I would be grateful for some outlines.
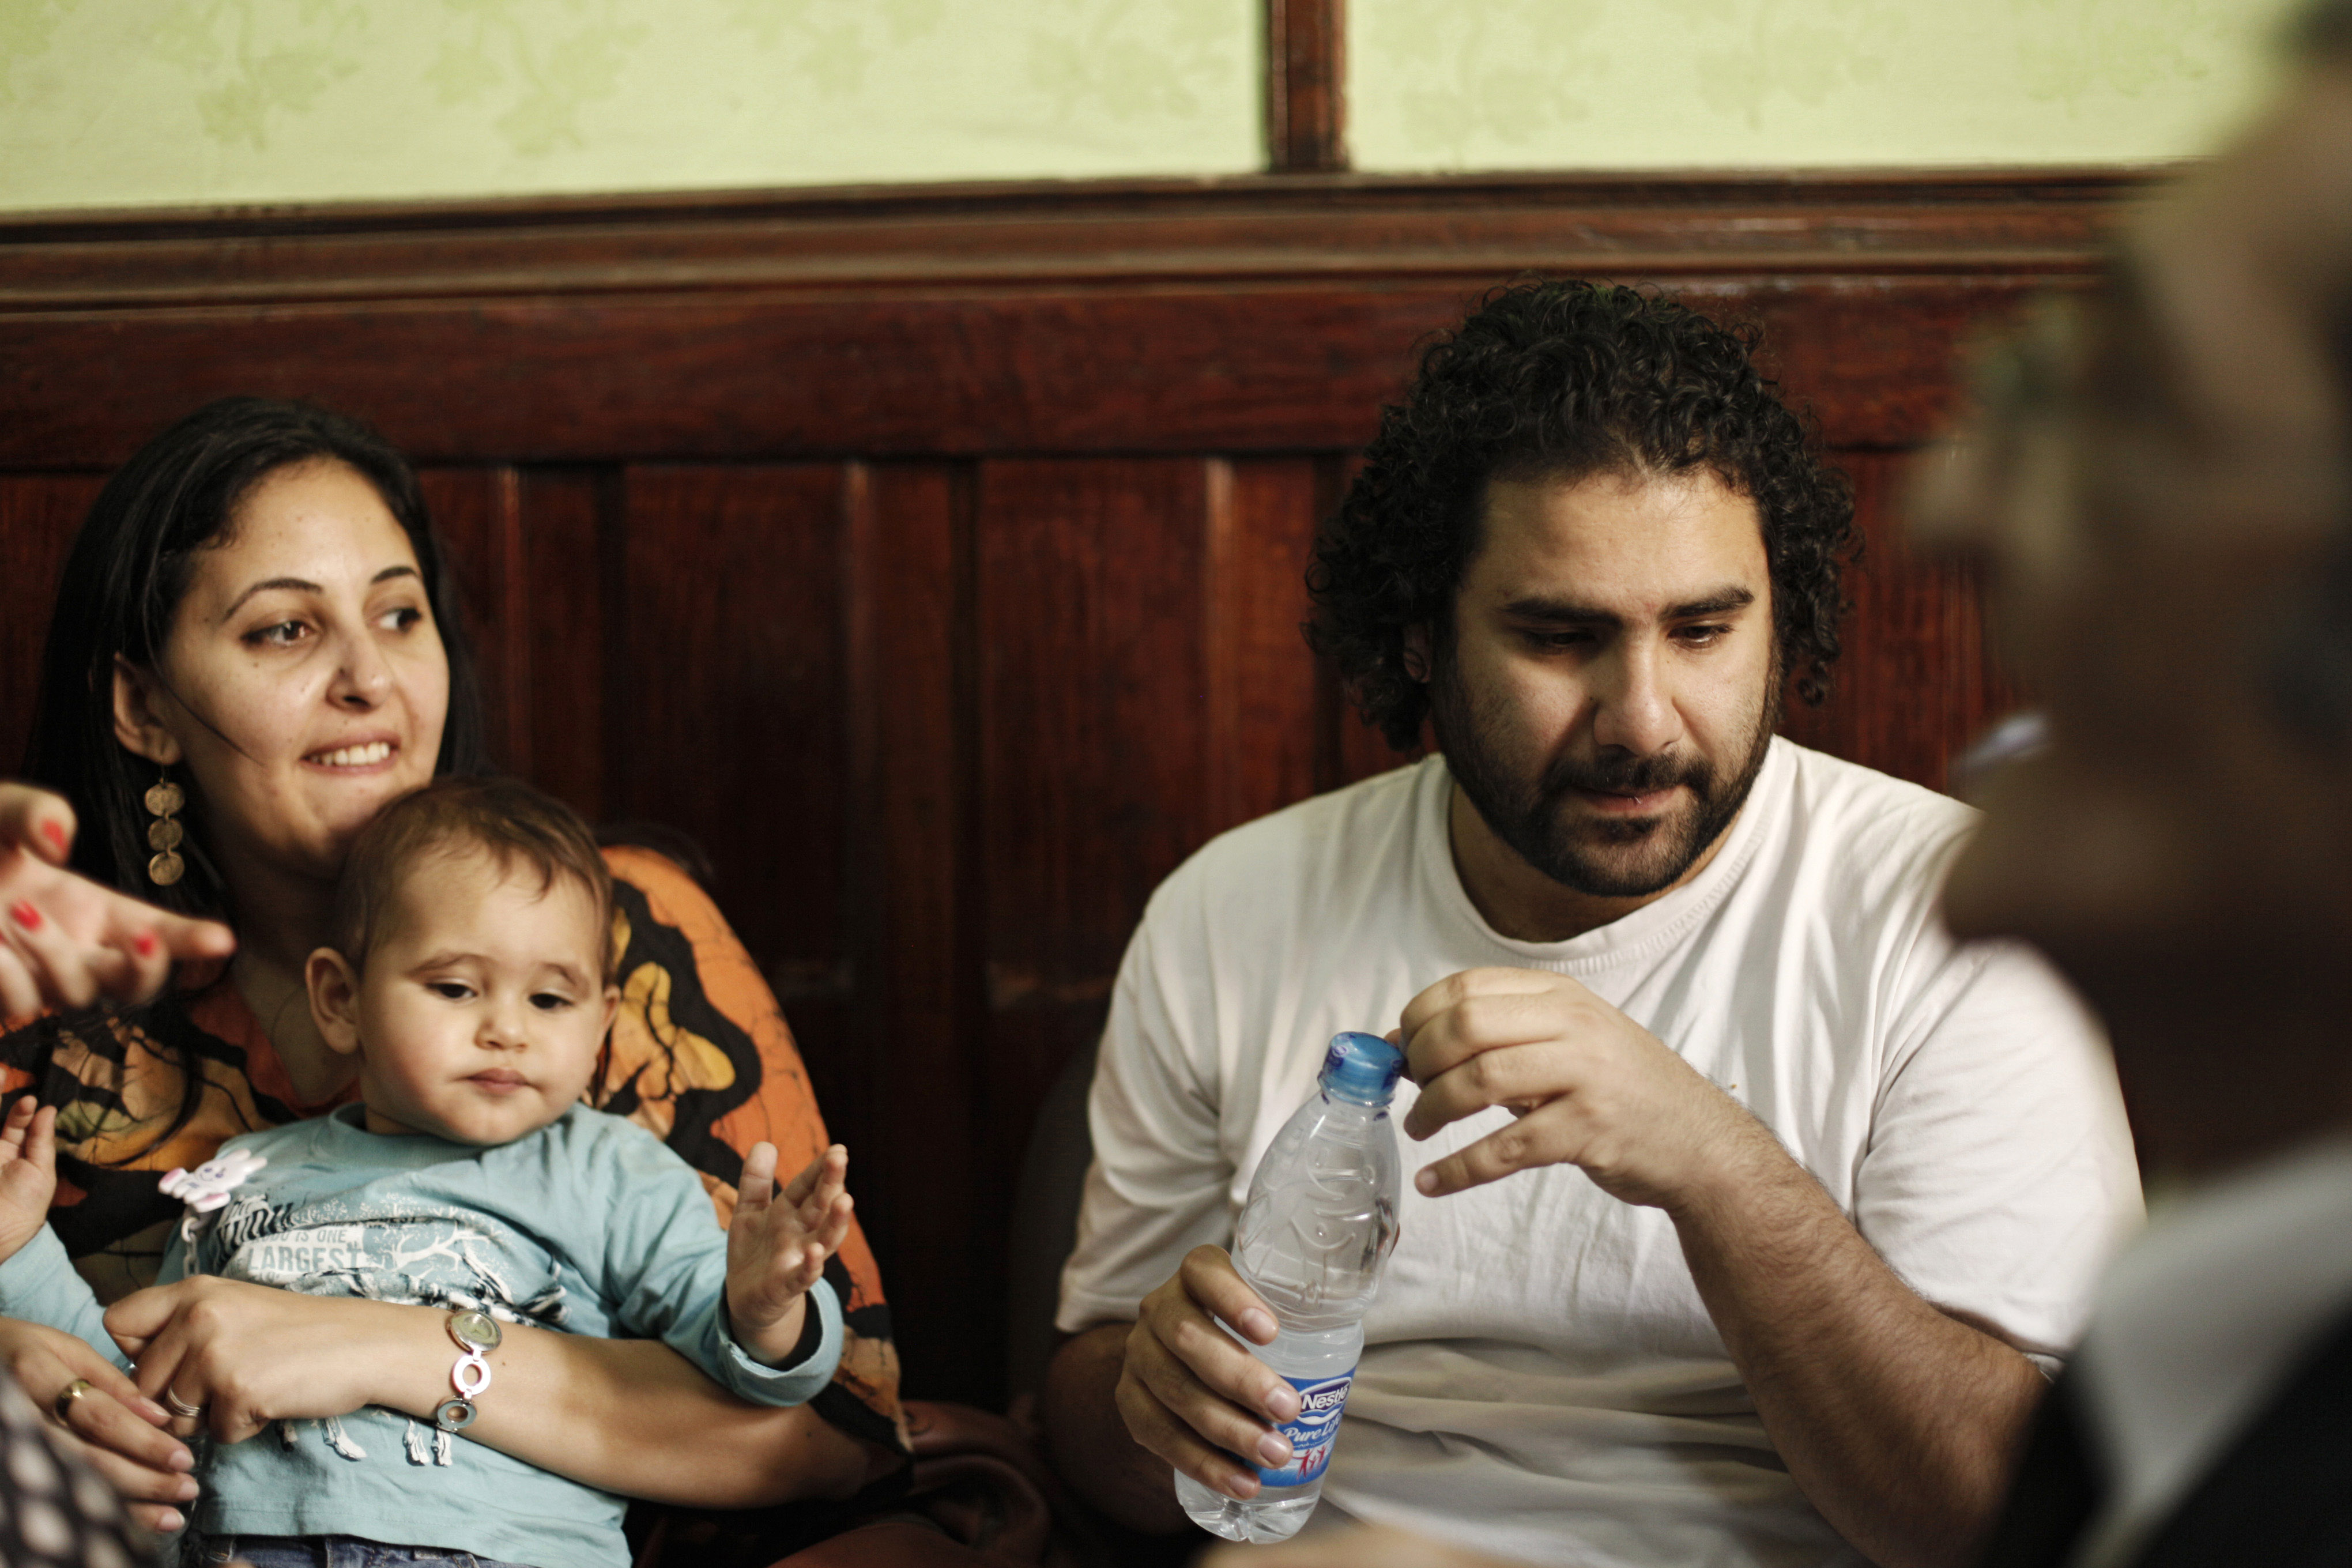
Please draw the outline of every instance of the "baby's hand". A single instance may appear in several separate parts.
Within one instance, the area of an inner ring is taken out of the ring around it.
[[[56,1109],[37,1106],[31,1092],[18,1096],[0,1125],[0,1262],[13,1257],[44,1225],[56,1191],[55,1150]]]
[[[777,1149],[764,1142],[755,1145],[746,1159],[728,1241],[727,1305],[736,1341],[755,1359],[769,1366],[782,1363],[796,1347],[803,1329],[806,1294],[846,1235],[853,1204],[845,1188],[847,1152],[840,1144],[830,1147],[779,1193],[774,1185]]]

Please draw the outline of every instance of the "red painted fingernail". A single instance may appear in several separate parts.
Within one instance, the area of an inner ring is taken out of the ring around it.
[[[18,901],[9,911],[11,917],[19,926],[27,931],[38,931],[42,924],[42,918],[38,910],[27,901]]]
[[[139,955],[142,957],[152,956],[157,949],[157,939],[151,933],[142,932],[134,940],[134,947]]]
[[[56,849],[58,856],[62,858],[68,852],[69,845],[66,829],[61,823],[51,821],[42,825],[41,831]]]

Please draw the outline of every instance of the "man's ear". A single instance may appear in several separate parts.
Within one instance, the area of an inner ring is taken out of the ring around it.
[[[357,1052],[361,1044],[357,1019],[358,1001],[358,977],[351,963],[335,949],[322,947],[314,951],[306,962],[305,978],[312,1016],[326,1044],[338,1054],[349,1055]]]
[[[1407,626],[1402,634],[1403,667],[1408,677],[1417,682],[1426,683],[1430,678],[1430,627],[1424,623]]]
[[[115,735],[121,744],[136,755],[164,766],[180,761],[184,752],[176,737],[162,722],[156,712],[162,687],[152,671],[142,668],[118,654],[114,659],[112,700]]]

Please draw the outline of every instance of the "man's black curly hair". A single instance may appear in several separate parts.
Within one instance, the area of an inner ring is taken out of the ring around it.
[[[1491,289],[1462,326],[1428,348],[1403,405],[1386,407],[1363,468],[1320,536],[1307,580],[1316,612],[1306,628],[1311,646],[1334,660],[1365,717],[1400,751],[1416,743],[1429,703],[1428,688],[1405,669],[1404,633],[1416,624],[1450,637],[1452,601],[1477,537],[1486,484],[1494,476],[1576,479],[1601,472],[1677,474],[1703,466],[1759,505],[1769,572],[1780,661],[1808,704],[1822,701],[1840,642],[1842,563],[1857,552],[1850,483],[1822,462],[1801,423],[1750,363],[1758,331],[1727,329],[1677,303],[1632,288],[1547,279]]]

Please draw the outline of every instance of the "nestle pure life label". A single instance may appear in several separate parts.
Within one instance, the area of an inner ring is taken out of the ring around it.
[[[1289,1465],[1281,1468],[1258,1468],[1257,1474],[1266,1487],[1291,1487],[1317,1480],[1328,1465],[1353,1373],[1353,1368],[1349,1373],[1330,1377],[1307,1379],[1285,1377],[1300,1396],[1300,1411],[1295,1419],[1276,1428],[1291,1443],[1294,1458]]]

